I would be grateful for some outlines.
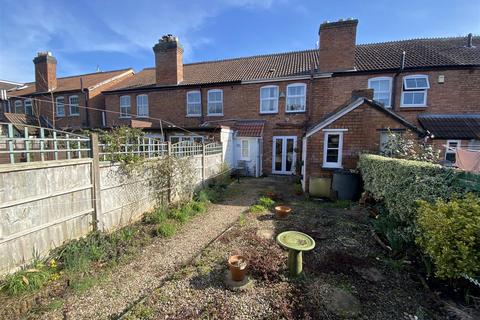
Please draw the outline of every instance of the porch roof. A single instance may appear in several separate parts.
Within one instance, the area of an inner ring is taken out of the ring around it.
[[[239,137],[262,137],[263,135],[264,123],[266,122],[263,120],[246,120],[242,121],[236,121],[234,127],[234,129],[238,132],[235,134]]]
[[[438,139],[480,139],[480,114],[422,114],[417,117],[422,126]]]

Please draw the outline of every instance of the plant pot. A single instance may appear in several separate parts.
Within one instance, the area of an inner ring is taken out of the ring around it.
[[[232,280],[235,281],[242,281],[245,277],[247,265],[247,261],[246,261],[245,257],[244,257],[240,255],[231,255],[228,260],[228,264],[231,275]]]
[[[275,209],[276,215],[282,218],[288,216],[288,214],[290,214],[292,210],[290,207],[286,206],[276,206]]]

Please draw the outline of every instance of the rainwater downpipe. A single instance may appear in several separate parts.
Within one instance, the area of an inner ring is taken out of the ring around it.
[[[400,67],[398,71],[395,74],[393,78],[392,89],[392,111],[396,111],[396,102],[397,80],[398,76],[403,72],[405,65],[405,59],[406,53],[407,52],[403,51],[401,56]]]

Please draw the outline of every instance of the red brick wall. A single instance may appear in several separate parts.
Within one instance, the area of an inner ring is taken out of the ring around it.
[[[355,53],[356,31],[358,20],[349,20],[345,21],[342,21],[330,23],[325,23],[320,26],[319,35],[319,69],[322,71],[330,71],[353,70],[355,65]]]
[[[180,46],[175,48],[170,48],[166,50],[158,50],[155,53],[156,75],[156,83],[160,85],[166,85],[177,84],[183,80],[183,50]]]

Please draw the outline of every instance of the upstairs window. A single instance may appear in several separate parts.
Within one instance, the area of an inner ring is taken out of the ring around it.
[[[137,116],[140,117],[148,117],[149,115],[148,95],[144,94],[140,95],[139,94],[136,98],[137,112]]]
[[[306,84],[291,84],[287,86],[286,103],[286,112],[304,112],[306,109]]]
[[[277,113],[278,111],[278,103],[279,91],[278,86],[265,86],[261,88],[260,89],[260,113]]]
[[[392,78],[388,77],[379,77],[373,78],[368,80],[368,88],[374,90],[373,99],[378,102],[384,105],[385,107],[390,108],[391,106],[391,100],[392,82]]]
[[[131,110],[131,97],[129,96],[121,96],[120,99],[120,118],[130,118]]]
[[[15,109],[15,113],[22,113],[22,101],[18,100],[16,100],[14,104]]]
[[[208,93],[208,115],[211,116],[223,116],[223,91],[218,89],[213,89],[215,90],[209,90]]]
[[[200,91],[191,91],[187,92],[187,116],[194,117],[202,116],[201,115],[201,95]]]
[[[26,99],[24,103],[25,109],[25,114],[29,115],[33,115],[32,100],[30,99]]]
[[[65,100],[63,96],[56,98],[56,116],[59,117],[64,117],[65,115],[65,106],[64,104]]]
[[[418,106],[422,107],[426,106],[427,100],[427,92],[430,87],[429,86],[428,77],[424,75],[415,75],[411,76],[407,76],[403,78],[403,89],[401,99],[401,107],[416,107]]]
[[[69,99],[70,111],[70,115],[73,116],[78,116],[79,114],[79,103],[78,96],[70,96]]]
[[[461,141],[459,140],[447,140],[445,155],[445,160],[450,163],[453,164],[456,162],[456,150],[461,147]]]

